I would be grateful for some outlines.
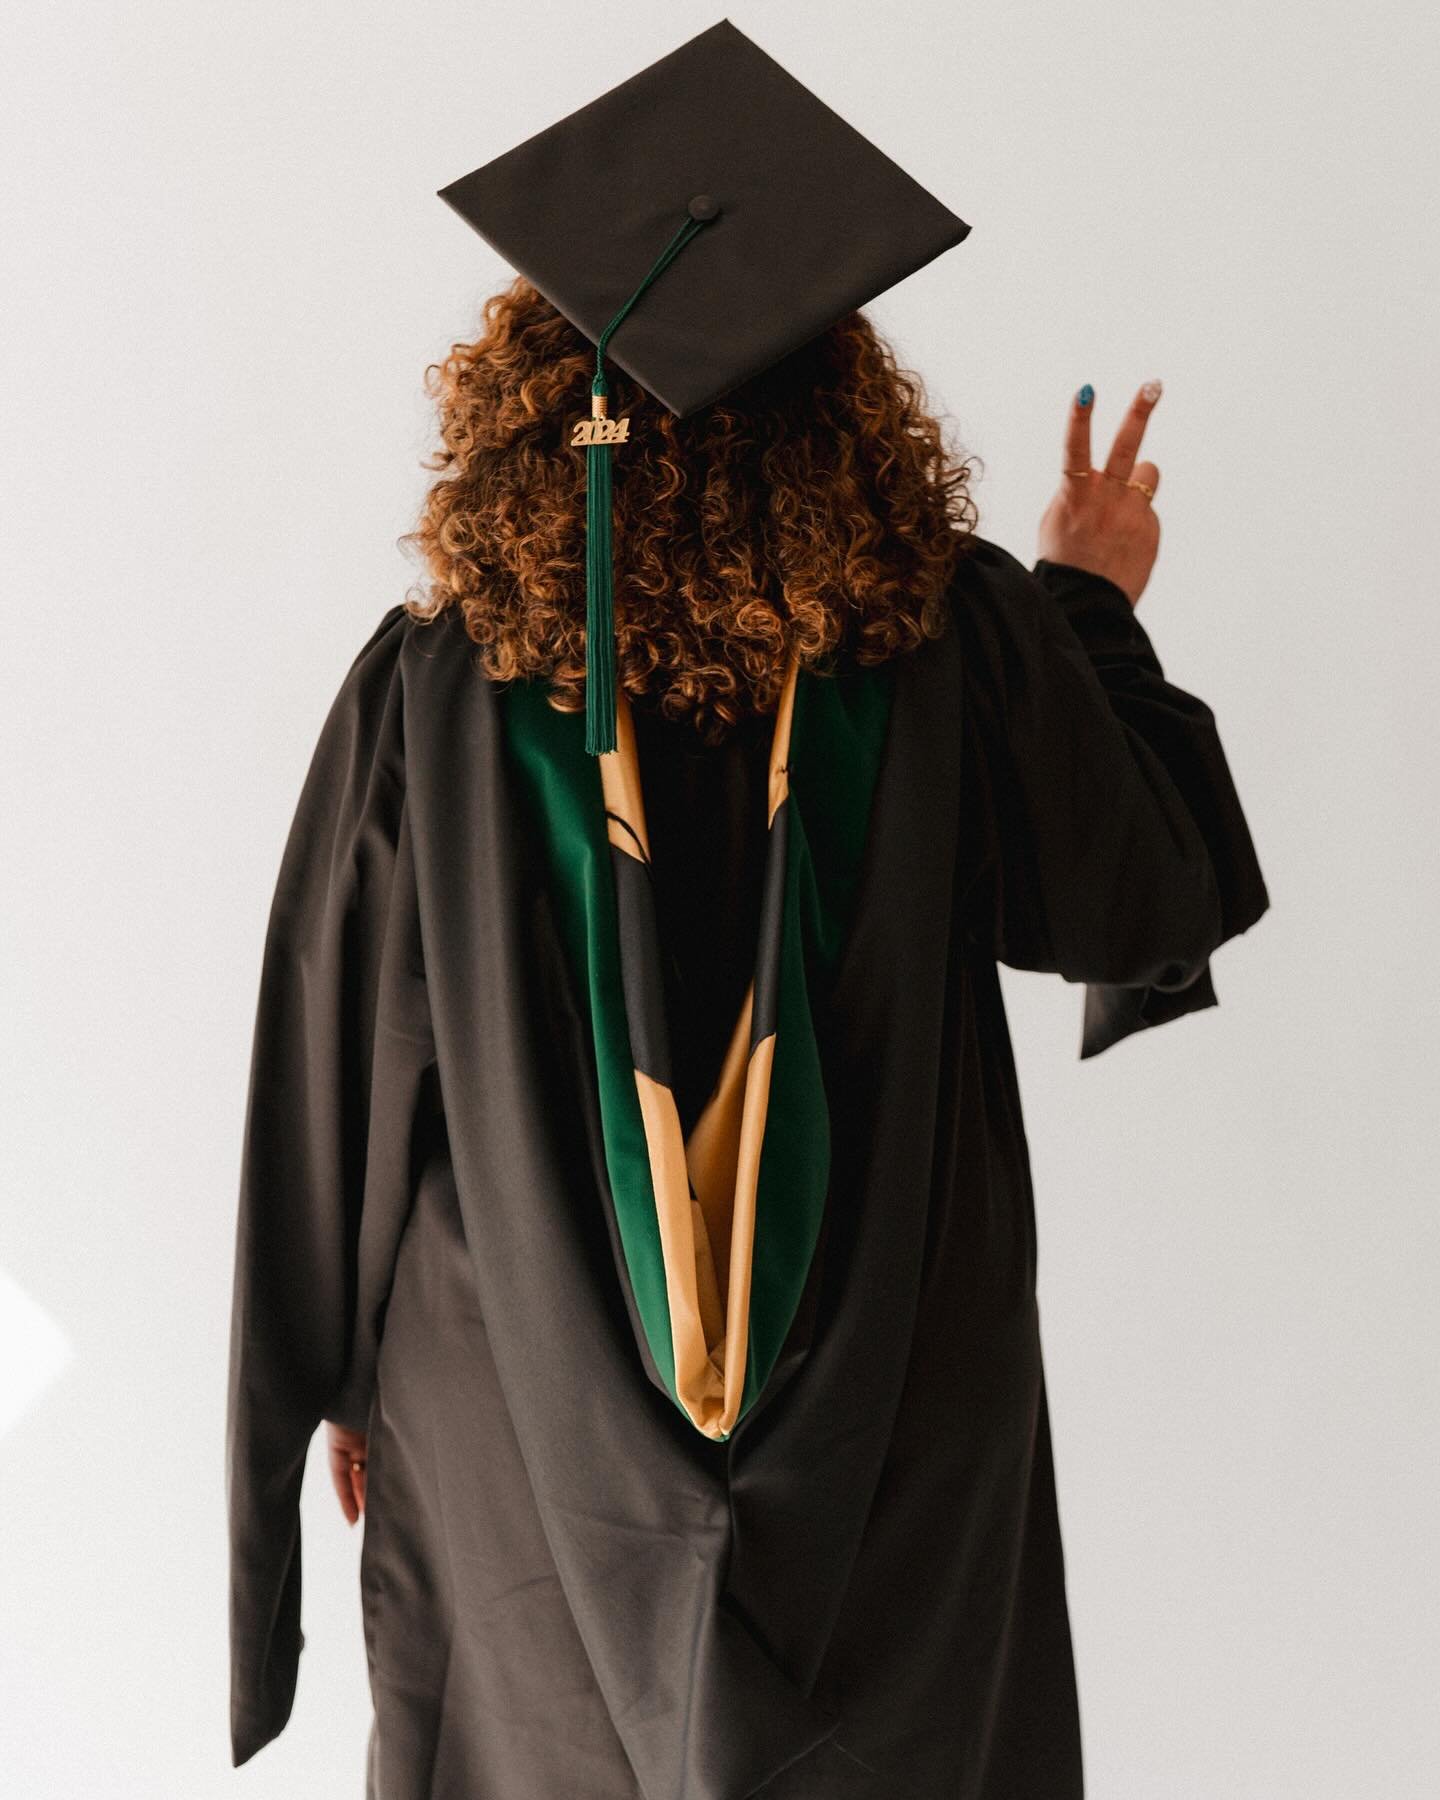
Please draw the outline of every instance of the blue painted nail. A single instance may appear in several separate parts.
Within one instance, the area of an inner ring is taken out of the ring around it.
[[[1094,397],[1094,390],[1092,384],[1086,383],[1078,391],[1077,398],[1078,404],[1083,408],[1087,408],[1092,404]]]

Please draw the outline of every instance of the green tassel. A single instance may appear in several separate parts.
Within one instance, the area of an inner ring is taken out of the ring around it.
[[[612,446],[592,443],[587,448],[586,750],[591,754],[609,753],[616,748],[616,652],[614,628],[612,522]]]
[[[617,666],[614,620],[612,519],[612,444],[591,442],[586,447],[586,751],[598,755],[616,750]],[[604,357],[610,338],[644,292],[689,241],[720,210],[707,197],[703,198],[705,211],[692,210],[629,299],[613,317],[598,340],[592,396],[606,396]]]

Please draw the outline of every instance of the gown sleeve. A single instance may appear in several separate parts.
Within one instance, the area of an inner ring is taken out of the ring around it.
[[[963,836],[973,881],[966,900],[970,931],[998,961],[1014,968],[1054,972],[1086,987],[1079,1055],[1091,1058],[1132,1033],[1217,1004],[1209,960],[1219,944],[1248,929],[1268,909],[1269,897],[1211,707],[1167,680],[1147,633],[1122,589],[1101,575],[1041,558],[1032,573],[1007,553],[989,544],[959,613],[964,646],[967,776]]]
[[[290,1717],[302,1646],[300,1495],[309,1442],[324,1418],[365,1428],[385,1256],[408,1202],[406,1145],[427,1050],[418,977],[406,810],[400,660],[406,615],[398,605],[389,611],[354,660],[323,723],[284,849],[264,941],[243,1132],[230,1330],[226,1455],[230,1567],[231,1745],[237,1767],[278,1734]]]

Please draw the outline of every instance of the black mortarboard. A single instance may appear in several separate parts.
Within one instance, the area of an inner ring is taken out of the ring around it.
[[[729,22],[724,19],[590,103],[445,188],[439,195],[598,347],[591,420],[577,421],[573,442],[587,447],[587,744],[597,754],[614,748],[614,654],[611,589],[610,484],[612,445],[628,441],[628,421],[606,419],[605,355],[678,416],[687,416],[763,370],[964,238],[971,228]],[[624,322],[613,351],[609,337]]]

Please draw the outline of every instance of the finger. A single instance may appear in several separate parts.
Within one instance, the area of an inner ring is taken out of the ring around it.
[[[1063,470],[1066,475],[1086,479],[1091,467],[1091,418],[1093,409],[1094,389],[1086,382],[1071,399],[1065,437]]]
[[[1158,380],[1146,383],[1137,393],[1119,428],[1105,467],[1105,472],[1110,476],[1125,480],[1130,478],[1149,417],[1160,397],[1161,385]]]
[[[332,1482],[347,1522],[354,1524],[358,1515],[355,1496],[351,1478],[350,1459],[347,1452],[332,1449],[330,1457],[330,1469]]]
[[[1149,498],[1153,501],[1160,482],[1160,473],[1156,464],[1149,461],[1135,463],[1130,479],[1143,483],[1151,489]]]
[[[351,1469],[352,1488],[358,1513],[363,1514],[365,1509],[366,1483],[368,1471],[366,1461],[358,1460],[358,1468],[355,1460],[352,1460]]]

